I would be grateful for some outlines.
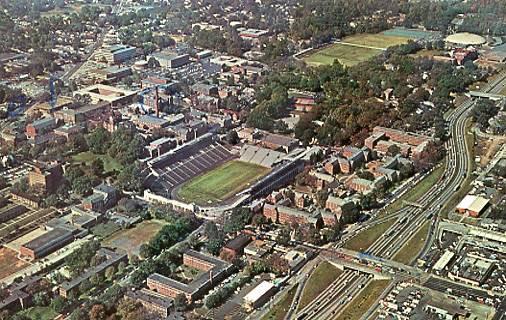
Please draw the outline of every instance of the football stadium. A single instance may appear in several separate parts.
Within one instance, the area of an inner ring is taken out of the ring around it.
[[[245,145],[239,150],[232,150],[220,143],[212,133],[209,133],[169,151],[147,162],[151,170],[151,174],[147,180],[147,187],[154,193],[167,199],[172,199],[187,203],[192,203],[202,206],[216,205],[233,201],[246,194],[256,195],[267,192],[299,172],[301,165],[297,161],[285,160],[286,154],[276,151],[252,145]]]

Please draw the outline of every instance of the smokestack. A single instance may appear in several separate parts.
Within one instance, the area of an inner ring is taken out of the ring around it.
[[[209,279],[212,286],[213,283],[213,271],[214,270],[210,269],[209,274]]]
[[[159,101],[158,86],[156,86],[155,89],[155,107],[156,117],[159,117]]]

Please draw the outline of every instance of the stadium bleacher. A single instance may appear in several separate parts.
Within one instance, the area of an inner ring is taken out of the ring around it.
[[[252,145],[245,145],[241,148],[240,153],[240,160],[246,162],[253,163],[264,167],[271,168],[273,167],[273,165],[281,161],[286,155],[286,154],[280,152],[265,148]]]
[[[217,166],[234,158],[234,156],[227,148],[220,144],[212,141],[211,144],[195,144],[190,148],[180,148],[177,153],[172,153],[170,157],[166,157],[161,161],[157,162],[155,166],[152,166],[152,170],[156,173],[156,179],[151,179],[149,188],[156,193],[168,196],[173,189],[179,185]]]

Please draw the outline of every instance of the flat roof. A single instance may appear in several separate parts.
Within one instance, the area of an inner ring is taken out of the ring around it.
[[[487,205],[489,201],[489,200],[478,196],[472,195],[466,195],[457,206],[456,208],[460,210],[467,210],[475,212],[481,212]]]
[[[273,283],[267,281],[263,281],[251,291],[243,298],[246,302],[253,303],[260,299],[261,298],[271,290],[275,287]]]
[[[61,241],[67,237],[72,236],[72,232],[69,230],[61,228],[56,228],[28,242],[23,245],[23,247],[36,251],[41,249],[52,245],[57,242]]]
[[[451,260],[455,255],[455,253],[447,250],[444,253],[438,260],[435,264],[433,268],[433,270],[440,271],[446,267]]]

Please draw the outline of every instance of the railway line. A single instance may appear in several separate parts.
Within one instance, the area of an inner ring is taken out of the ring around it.
[[[467,153],[466,130],[466,121],[474,101],[468,98],[456,108],[447,118],[450,130],[450,138],[446,144],[447,156],[445,161],[446,171],[442,178],[423,195],[417,202],[421,207],[406,207],[393,214],[390,218],[396,220],[381,237],[376,240],[365,252],[381,258],[389,259],[399,252],[410,237],[418,231],[428,219],[432,220],[431,234],[426,243],[429,247],[434,238],[432,233],[437,230],[438,214],[444,204],[450,200],[455,192],[459,190],[467,175],[471,164]],[[343,310],[346,304],[342,301],[352,298],[359,292],[362,287],[372,280],[367,276],[349,271],[345,271],[326,289],[314,300],[296,315],[296,319],[334,319]],[[499,92],[505,86],[506,72],[502,73],[482,91],[494,93]]]

